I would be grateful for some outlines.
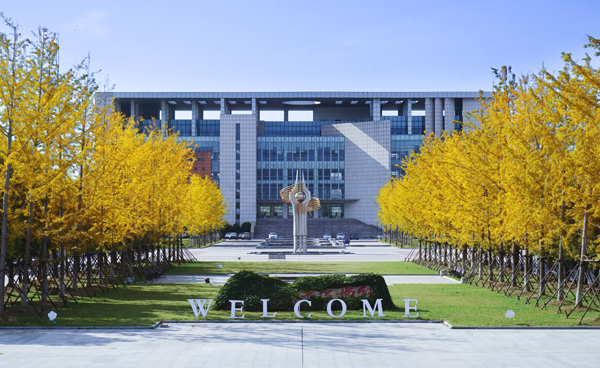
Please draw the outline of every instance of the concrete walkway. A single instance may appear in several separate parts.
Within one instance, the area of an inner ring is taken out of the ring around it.
[[[43,367],[78,368],[91,367],[190,368],[194,367],[247,368],[289,368],[412,367],[490,367],[538,367],[543,368],[566,367],[597,367],[600,356],[598,345],[600,341],[600,330],[452,330],[441,324],[347,323],[224,323],[187,325],[176,324],[154,330],[0,330],[0,367]]]
[[[302,254],[298,254],[286,253],[286,261],[321,262],[368,261],[404,261],[406,257],[411,251],[411,249],[404,249],[391,246],[379,245],[382,244],[375,241],[371,241],[362,246],[349,246],[343,251],[346,253],[324,249],[322,254],[317,254],[312,248],[310,253],[306,255]],[[250,241],[233,241],[229,242],[224,242],[205,248],[190,248],[191,253],[199,260],[208,261],[269,261],[268,253],[272,252],[276,253],[281,251],[275,250],[256,249],[257,244]]]
[[[460,283],[458,281],[448,277],[442,277],[435,275],[383,275],[387,285],[402,284],[445,284]],[[232,275],[168,275],[154,282],[160,284],[200,283],[204,283],[207,277],[212,285],[224,285],[225,283]],[[289,278],[295,278],[305,276],[316,276],[321,274],[268,274],[272,277]]]

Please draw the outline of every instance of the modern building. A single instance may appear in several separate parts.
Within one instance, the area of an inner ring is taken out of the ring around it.
[[[480,108],[478,92],[185,92],[116,92],[97,94],[99,104],[114,103],[116,110],[135,118],[142,129],[155,119],[163,122],[160,127],[179,133],[179,139],[195,146],[196,163],[193,170],[200,175],[210,175],[218,182],[229,205],[228,223],[255,222],[257,218],[291,218],[291,207],[281,201],[278,191],[294,182],[296,170],[301,171],[312,194],[321,200],[321,209],[308,215],[315,218],[353,218],[370,225],[377,225],[377,208],[375,199],[379,190],[390,178],[400,176],[400,161],[412,151],[418,151],[427,131],[439,136],[444,131],[454,131],[462,127],[453,121],[464,122],[468,113]],[[488,92],[483,97],[492,97]]]

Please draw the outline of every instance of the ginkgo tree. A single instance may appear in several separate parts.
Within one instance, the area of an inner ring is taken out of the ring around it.
[[[537,254],[540,283],[545,279],[546,260],[552,258],[558,262],[558,300],[563,299],[564,259],[576,260],[579,264],[576,303],[581,301],[586,270],[589,261],[599,260],[598,237],[590,238],[590,233],[596,234],[600,212],[600,96],[600,70],[592,66],[591,57],[586,57],[581,63],[564,53],[565,68],[555,75],[543,69],[537,74],[516,78],[507,67],[494,71],[499,78],[490,100],[481,99],[482,109],[472,114],[463,131],[426,139],[420,153],[411,155],[403,164],[404,176],[393,180],[383,187],[378,198],[380,221],[385,228],[396,229],[416,237],[457,247],[470,246],[502,255],[510,246],[515,254],[525,250],[525,273],[530,272],[527,254]],[[600,41],[591,37],[588,46],[600,51]],[[544,294],[544,285],[540,284],[538,291]]]
[[[2,208],[2,229],[0,247],[0,279],[6,279],[7,259],[20,261],[22,304],[27,301],[32,259],[40,263],[42,291],[42,298],[48,297],[48,253],[57,253],[60,261],[58,274],[60,295],[64,296],[67,283],[65,276],[69,269],[66,258],[89,252],[120,251],[128,247],[157,247],[162,239],[175,237],[184,232],[196,235],[217,231],[224,225],[223,217],[226,207],[220,189],[210,178],[201,178],[189,173],[193,163],[193,147],[178,141],[176,135],[166,135],[158,129],[151,129],[141,134],[138,128],[140,123],[115,112],[112,106],[101,108],[94,102],[94,92],[99,88],[89,70],[89,58],[69,69],[60,71],[57,56],[59,47],[54,34],[41,27],[32,39],[23,38],[16,23],[2,16],[9,32],[0,34],[0,148],[0,171],[4,180],[1,190]],[[5,284],[0,282],[0,316],[4,311]],[[70,285],[78,287],[77,272],[71,272]]]

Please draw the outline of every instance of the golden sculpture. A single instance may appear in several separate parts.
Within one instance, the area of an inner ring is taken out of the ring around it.
[[[290,194],[292,194],[298,203],[298,212],[309,212],[314,211],[320,209],[320,201],[318,198],[312,197],[305,203],[307,189],[305,183],[301,182],[286,187],[280,190],[280,194],[282,201],[287,203],[291,203]]]

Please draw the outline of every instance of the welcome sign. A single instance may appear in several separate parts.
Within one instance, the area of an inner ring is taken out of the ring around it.
[[[196,318],[200,316],[206,318],[213,300],[214,299],[187,299]],[[377,299],[373,307],[367,299],[361,299],[363,308],[363,318],[376,317],[384,317],[382,305],[381,303],[383,299]],[[344,316],[347,310],[347,305],[342,299],[331,299],[327,305],[327,313],[333,318],[339,318]],[[231,304],[231,314],[229,318],[238,319],[244,319],[243,308],[244,304],[244,300],[228,300]],[[411,318],[419,317],[417,310],[418,299],[402,299],[405,303],[405,312],[404,317]],[[304,302],[311,307],[311,300],[303,299],[296,302],[294,306],[294,313],[299,318],[310,318],[311,313],[305,316],[301,315],[301,307]],[[269,315],[268,306],[269,299],[259,299],[262,301],[263,311],[261,318],[273,318],[277,316],[277,311]],[[332,306],[334,302],[339,302],[342,308],[339,315],[334,315],[332,311]],[[411,315],[411,310],[417,313]],[[330,291],[330,296],[335,291]],[[374,315],[377,311],[377,316]],[[369,314],[367,317],[367,310]]]

